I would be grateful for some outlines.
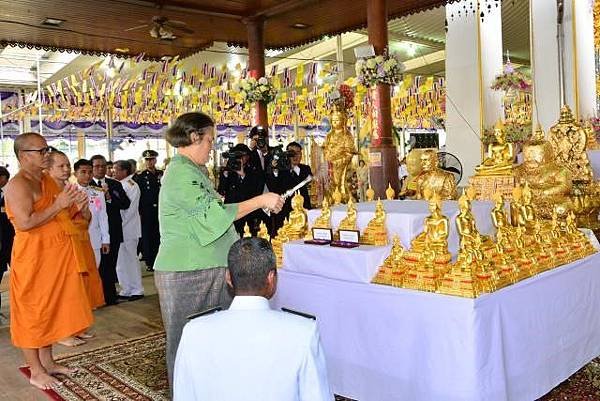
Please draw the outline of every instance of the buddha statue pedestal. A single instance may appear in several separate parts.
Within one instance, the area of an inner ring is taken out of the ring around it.
[[[475,298],[479,295],[476,284],[470,258],[465,253],[461,253],[458,257],[456,263],[454,263],[448,272],[439,280],[438,293],[463,297]]]
[[[435,292],[438,287],[438,283],[439,279],[442,275],[435,265],[435,261],[436,257],[435,252],[431,248],[427,248],[427,250],[421,255],[422,257],[418,264],[406,271],[403,282],[402,287],[412,289],[431,292]]]
[[[492,200],[494,194],[500,194],[506,199],[511,199],[513,190],[516,184],[514,176],[510,175],[486,176],[476,176],[469,177],[469,185],[475,190],[475,200]]]
[[[371,282],[377,284],[398,286],[398,287],[402,285],[404,275],[404,271],[402,262],[402,258],[404,251],[398,237],[394,236],[393,243],[391,251],[389,255],[384,261],[382,265]]]

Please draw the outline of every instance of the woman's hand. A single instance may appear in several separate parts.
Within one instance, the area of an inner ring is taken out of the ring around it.
[[[280,212],[283,206],[284,202],[283,198],[279,195],[271,192],[260,195],[261,204],[263,209],[267,209],[276,213]]]

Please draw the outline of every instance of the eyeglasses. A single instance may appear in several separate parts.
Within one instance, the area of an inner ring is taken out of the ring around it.
[[[53,149],[49,146],[46,147],[38,149],[21,149],[22,152],[36,152],[43,156],[44,155],[51,153]]]

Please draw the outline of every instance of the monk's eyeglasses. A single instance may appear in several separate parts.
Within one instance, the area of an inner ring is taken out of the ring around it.
[[[38,149],[21,149],[22,152],[36,152],[43,156],[44,155],[51,153],[53,149],[49,146],[46,147]]]

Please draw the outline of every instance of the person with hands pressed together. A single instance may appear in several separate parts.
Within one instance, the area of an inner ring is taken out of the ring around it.
[[[166,141],[178,149],[164,175],[159,200],[159,217],[161,241],[155,265],[155,281],[159,296],[162,316],[167,338],[167,364],[170,384],[172,382],[174,361],[182,329],[188,316],[206,309],[219,306],[226,309],[231,301],[225,282],[228,249],[239,238],[233,222],[262,207],[278,214],[284,204],[281,196],[273,193],[266,193],[239,203],[225,204],[206,175],[202,173],[202,167],[208,160],[213,147],[215,124],[212,118],[204,113],[193,112],[180,115],[166,132]]]
[[[81,332],[92,325],[93,319],[89,302],[84,302],[87,298],[84,282],[79,270],[75,250],[69,234],[59,220],[59,215],[65,213],[71,216],[79,212],[76,205],[81,195],[76,186],[67,184],[61,191],[54,181],[44,170],[49,167],[49,154],[51,150],[42,136],[35,133],[25,133],[15,138],[14,149],[21,169],[6,186],[5,195],[7,213],[16,230],[13,250],[10,280],[11,339],[14,345],[22,350],[30,372],[30,384],[44,390],[53,388],[61,384],[54,374],[72,374],[73,370],[56,363],[52,355],[52,344],[63,338]]]

